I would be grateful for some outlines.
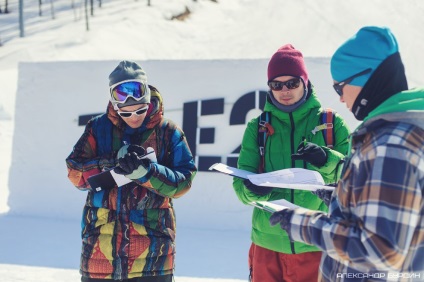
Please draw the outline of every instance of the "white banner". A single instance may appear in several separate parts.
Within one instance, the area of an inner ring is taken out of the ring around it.
[[[179,225],[198,227],[210,227],[226,229],[249,229],[252,207],[243,205],[236,197],[232,187],[232,177],[206,171],[210,164],[220,162],[234,166],[246,122],[259,114],[267,91],[266,78],[268,59],[252,60],[201,60],[179,61],[138,61],[147,73],[149,83],[158,88],[164,98],[165,116],[173,120],[184,129],[200,170],[195,179],[191,191],[181,198],[174,201]],[[21,63],[19,67],[19,78],[15,115],[15,130],[13,143],[12,162],[9,179],[10,195],[9,199],[10,213],[61,218],[71,218],[80,217],[86,194],[76,189],[68,180],[65,160],[84,130],[84,126],[79,124],[84,116],[105,112],[108,101],[108,76],[120,61],[89,61],[82,62]],[[314,84],[324,107],[331,107],[343,115],[352,129],[356,124],[351,113],[347,111],[332,88],[332,82],[329,72],[329,60],[325,58],[306,58],[310,80]]]

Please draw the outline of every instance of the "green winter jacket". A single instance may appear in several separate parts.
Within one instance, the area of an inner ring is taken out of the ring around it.
[[[326,147],[322,130],[313,135],[312,130],[321,123],[321,113],[323,109],[314,91],[311,87],[312,94],[303,105],[291,113],[282,112],[267,100],[264,110],[271,113],[271,124],[275,131],[273,135],[268,137],[265,148],[265,162],[264,173],[293,167],[304,168],[318,171],[323,177],[326,183],[333,183],[338,181],[341,170],[341,161],[347,153],[349,131],[344,120],[336,112],[334,120],[334,146],[332,150]],[[316,247],[297,242],[291,242],[286,232],[277,225],[272,227],[269,222],[271,214],[258,208],[253,209],[251,240],[257,245],[277,252],[288,253],[298,253],[318,251]],[[289,189],[274,188],[271,193],[264,196],[260,196],[248,190],[243,184],[243,179],[234,178],[233,186],[238,197],[244,204],[254,201],[269,201],[285,199],[295,204],[309,209],[327,211],[326,205],[316,196],[309,191]],[[238,168],[257,173],[260,163],[260,158],[257,139],[258,133],[258,117],[251,120],[247,125],[243,138],[238,163]],[[300,160],[294,162],[291,158],[291,154],[295,153],[304,137],[307,141],[323,146],[328,156],[326,164],[319,168]]]

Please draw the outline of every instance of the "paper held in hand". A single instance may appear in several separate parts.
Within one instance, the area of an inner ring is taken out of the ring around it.
[[[330,186],[326,186],[322,177],[318,172],[301,168],[292,168],[279,170],[267,173],[257,174],[250,172],[225,165],[221,163],[216,163],[209,168],[209,170],[215,170],[222,173],[233,176],[245,179],[249,179],[254,185],[278,188],[284,188],[304,190],[314,191],[320,189],[334,190],[334,187]]]
[[[131,182],[132,180],[127,178],[123,175],[117,174],[112,170],[110,170],[88,177],[88,181],[92,189],[93,189],[97,192],[99,192],[103,190],[109,190],[115,187],[115,185],[119,187]]]
[[[250,202],[249,205],[251,205],[271,213],[285,209],[289,209],[287,208],[293,209],[300,208],[300,207],[286,200],[282,199],[278,200],[266,202],[268,201],[258,201]]]
[[[90,176],[88,179],[91,188],[98,192],[111,189],[116,186],[120,187],[133,181],[123,175],[115,173],[112,167],[112,170],[102,172],[96,175]],[[149,159],[153,162],[157,162],[155,151],[152,147],[147,147],[145,155],[141,156],[141,159]]]

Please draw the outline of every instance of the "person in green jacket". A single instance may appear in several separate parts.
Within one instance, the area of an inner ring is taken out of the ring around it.
[[[256,173],[267,172],[290,168],[304,168],[317,171],[321,174],[326,184],[338,182],[341,171],[341,165],[348,149],[348,140],[349,130],[345,122],[336,112],[332,124],[322,123],[321,118],[324,110],[309,79],[302,53],[291,45],[287,44],[278,49],[271,58],[268,65],[268,85],[270,89],[263,112],[270,112],[270,123],[262,123],[261,130],[268,128],[268,136],[264,148],[263,158],[261,157],[258,140],[259,117],[252,119],[247,125],[243,138],[237,168]],[[258,208],[254,208],[252,220],[251,245],[249,253],[249,264],[251,281],[256,282],[265,281],[269,282],[294,281],[317,281],[321,253],[318,248],[302,243],[290,241],[286,232],[279,227],[269,225],[269,219],[271,214]],[[269,201],[285,199],[299,206],[314,210],[327,211],[327,207],[321,198],[309,191],[256,186],[248,180],[234,178],[233,185],[236,194],[242,203],[247,204],[253,201]],[[323,132],[333,132],[333,142],[332,146],[327,146]]]

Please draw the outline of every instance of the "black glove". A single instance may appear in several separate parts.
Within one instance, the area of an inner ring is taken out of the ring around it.
[[[316,191],[312,191],[312,193],[319,197],[325,204],[328,207],[330,203],[333,191],[332,190],[322,189],[317,189]]]
[[[119,174],[128,175],[132,174],[134,171],[137,177],[133,178],[139,178],[145,175],[149,170],[151,161],[148,159],[141,159],[140,155],[139,157],[136,152],[130,152],[132,153],[128,153],[123,157],[118,159],[118,164],[119,166],[114,169],[115,173]],[[132,177],[129,178],[133,179]]]
[[[146,150],[141,146],[132,144],[130,145],[129,145],[127,149],[127,153],[131,153],[134,152],[139,156],[144,156],[146,154]]]
[[[243,183],[247,189],[254,193],[258,195],[263,196],[270,193],[271,192],[273,188],[272,187],[258,186],[252,183],[249,179],[245,179]]]
[[[280,225],[280,227],[288,233],[290,234],[289,231],[291,227],[290,221],[294,212],[292,209],[286,209],[279,211],[272,214],[269,221],[272,226],[276,225],[278,222]]]
[[[297,149],[297,153],[291,156],[293,160],[303,160],[310,163],[315,166],[320,167],[324,165],[326,163],[327,159],[327,155],[323,148],[313,143],[307,142],[306,141],[306,145],[303,141],[298,147]]]

